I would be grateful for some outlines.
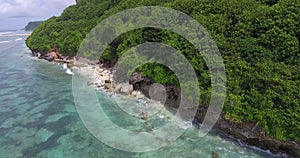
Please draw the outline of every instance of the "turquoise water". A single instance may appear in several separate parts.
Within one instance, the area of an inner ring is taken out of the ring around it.
[[[173,143],[156,151],[141,153],[135,153],[117,150],[106,145],[97,140],[85,127],[80,119],[75,107],[72,94],[72,76],[65,74],[61,66],[32,58],[24,43],[24,38],[16,37],[0,37],[0,124],[0,158],[31,157],[48,157],[52,158],[69,157],[75,158],[90,157],[108,158],[121,157],[132,157],[136,158],[143,157],[151,158],[176,157],[181,158],[186,157],[191,158],[212,157],[212,152],[218,153],[222,158],[249,157],[275,157],[267,152],[255,150],[243,145],[232,139],[216,132],[215,131],[203,138],[199,138],[197,135],[198,130],[194,127],[189,129]],[[98,94],[99,100],[107,105],[112,105],[105,107],[108,117],[112,120],[120,124],[125,127],[130,125],[131,118],[122,115],[111,101],[109,95],[99,92]],[[142,125],[134,124],[136,130],[143,127]]]

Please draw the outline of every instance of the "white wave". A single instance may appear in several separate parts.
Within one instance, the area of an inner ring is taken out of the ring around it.
[[[4,43],[8,43],[12,41],[0,41],[0,44]]]
[[[23,39],[24,38],[19,38],[15,39],[15,41],[19,41]]]
[[[67,64],[65,63],[62,65],[63,69],[68,69]]]
[[[10,34],[14,32],[0,32],[0,35]]]
[[[163,116],[165,115],[159,115],[157,118],[158,120],[163,121],[165,117]]]
[[[182,122],[178,124],[179,128],[186,130],[187,129],[193,127],[193,126],[192,122],[182,121]]]
[[[74,74],[68,67],[66,71],[64,72],[71,75],[75,75]]]

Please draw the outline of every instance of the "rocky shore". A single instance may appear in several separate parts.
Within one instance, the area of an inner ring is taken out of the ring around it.
[[[214,128],[223,132],[235,138],[248,145],[260,148],[264,150],[268,150],[273,153],[279,155],[283,157],[287,157],[300,158],[300,143],[293,141],[283,141],[272,138],[266,137],[266,131],[260,126],[254,122],[247,121],[237,122],[232,119],[227,119],[223,113],[216,123]],[[134,73],[130,79],[130,83],[133,84],[134,90],[139,90],[148,97],[149,86],[154,82],[152,80],[146,77],[142,77],[140,73]],[[176,109],[179,105],[180,99],[180,89],[173,85],[165,85],[167,96],[166,106],[170,106]],[[202,106],[200,105],[198,109],[195,118],[195,122],[202,123],[207,111],[208,106]]]
[[[283,141],[272,138],[266,136],[266,132],[265,131],[261,126],[257,125],[257,123],[248,121],[236,122],[232,119],[227,119],[224,114],[222,114],[216,123],[214,127],[214,128],[219,130],[248,145],[260,148],[260,149],[270,151],[270,152],[276,154],[281,156],[279,157],[284,157],[299,158],[300,156],[300,144],[299,142],[291,141]],[[207,107],[200,107],[198,110],[195,120],[198,122],[202,122],[205,116],[207,109]]]
[[[255,123],[248,121],[236,122],[232,119],[227,119],[223,113],[215,124],[214,128],[223,132],[235,138],[248,145],[258,147],[264,150],[268,150],[273,153],[281,155],[283,157],[300,157],[300,143],[293,141],[287,141],[287,142],[267,137],[264,129]],[[140,72],[133,73],[130,78],[129,82],[121,83],[114,83],[113,78],[112,68],[105,68],[100,65],[100,67],[95,68],[95,82],[87,84],[92,85],[105,90],[108,92],[118,93],[130,96],[131,97],[137,97],[139,98],[150,97],[149,93],[151,85],[154,83],[150,78],[143,77]],[[165,104],[166,108],[173,109],[178,108],[180,100],[180,89],[173,85],[164,85],[167,96]],[[208,107],[200,106],[195,117],[195,121],[201,123],[205,116]],[[145,118],[147,114],[141,114],[141,118]]]
[[[88,78],[87,86],[93,86],[97,89],[105,92],[111,95],[117,96],[118,98],[129,99],[133,101],[139,105],[139,106],[126,107],[122,107],[122,105],[119,105],[122,109],[128,112],[126,109],[129,109],[135,111],[139,111],[139,114],[131,114],[145,121],[146,121],[151,117],[155,115],[156,119],[160,120],[169,121],[174,117],[173,115],[160,101],[151,99],[145,95],[140,91],[135,89],[133,85],[129,82],[117,83],[113,78],[113,69],[109,67],[106,67],[96,61],[89,60],[84,58],[79,59],[73,59],[69,62],[72,63],[72,69],[76,69],[75,73],[78,73]],[[152,129],[144,129],[147,131],[152,131]]]
[[[79,67],[87,75],[92,75],[92,80],[87,83],[88,86],[94,86],[109,93],[116,94],[120,94],[128,96],[131,98],[136,98],[146,100],[145,102],[149,102],[150,95],[149,91],[154,82],[150,78],[144,77],[138,72],[132,74],[128,82],[116,83],[113,78],[113,69],[110,67],[106,67],[98,63],[98,61],[93,61],[85,59],[77,60],[60,56],[56,49],[52,49],[52,50],[44,54],[33,52],[33,55],[41,59],[63,63],[67,63],[69,67]],[[281,157],[289,157],[296,158],[300,157],[300,143],[293,141],[282,141],[272,138],[266,136],[265,130],[254,122],[247,121],[237,122],[232,119],[227,119],[223,113],[215,124],[214,128],[223,132],[233,137],[248,145],[260,148],[264,150],[268,150],[273,153],[281,155]],[[178,108],[180,100],[180,88],[173,85],[164,85],[164,90],[166,94],[165,107],[168,109],[174,109]],[[195,121],[201,123],[205,116],[208,107],[200,105],[196,113]],[[143,111],[140,115],[141,119],[147,119],[148,113]],[[162,92],[155,92],[158,94]]]

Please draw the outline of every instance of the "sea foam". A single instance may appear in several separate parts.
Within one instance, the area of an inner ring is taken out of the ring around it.
[[[10,41],[0,41],[0,44],[12,42]]]
[[[0,35],[4,35],[14,33],[12,32],[0,32]]]
[[[63,69],[68,69],[67,64],[65,63],[62,65]]]
[[[74,73],[69,69],[67,69],[65,73],[72,75],[74,75]]]

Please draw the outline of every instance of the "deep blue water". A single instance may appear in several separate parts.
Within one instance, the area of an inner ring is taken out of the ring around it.
[[[194,158],[205,157],[211,157],[212,152],[216,152],[223,158],[228,157],[232,158],[237,157],[274,157],[268,153],[252,149],[237,142],[225,136],[215,133],[210,134],[203,138],[197,138],[198,129],[194,128],[188,129],[185,134],[180,137],[172,144],[156,151],[143,153],[136,153],[121,151],[110,147],[100,142],[86,129],[79,116],[76,110],[72,94],[72,76],[66,74],[61,66],[32,58],[24,43],[25,37],[8,37],[0,36],[0,158],[31,157],[53,157],[57,158],[70,157],[74,158],[91,157],[109,158],[120,157],[155,157],[176,157],[180,158],[185,157]],[[122,116],[121,119],[118,112],[107,112],[110,119],[114,120],[126,126],[131,119]],[[99,92],[99,99],[113,108],[106,107],[106,111],[115,111],[114,105],[106,94]]]

